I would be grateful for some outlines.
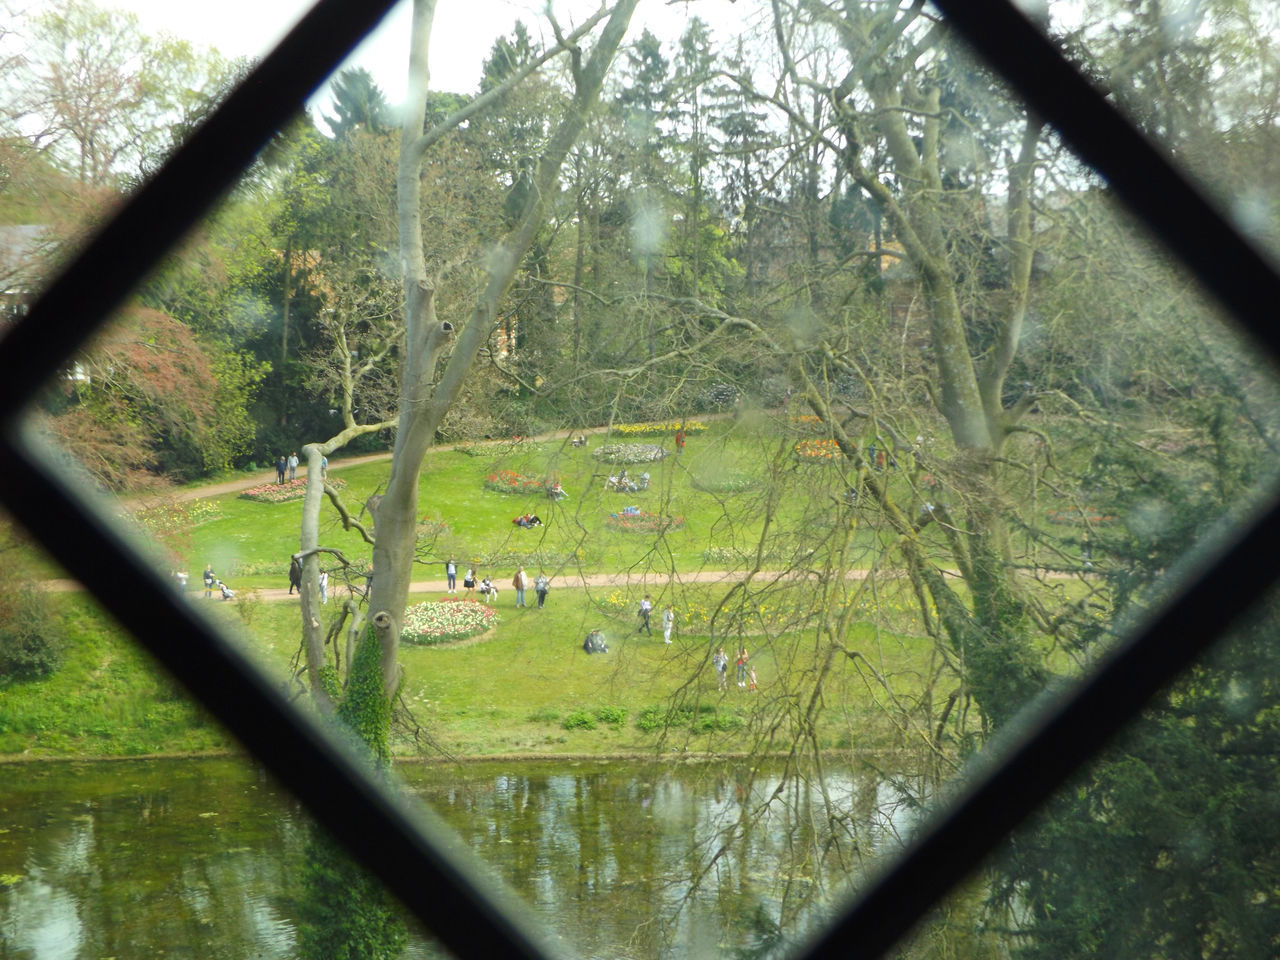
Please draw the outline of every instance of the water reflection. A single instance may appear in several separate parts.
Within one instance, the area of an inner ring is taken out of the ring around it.
[[[605,957],[711,956],[766,947],[784,930],[794,937],[822,914],[825,905],[844,898],[867,853],[894,836],[899,826],[880,812],[893,809],[897,793],[878,779],[841,773],[822,782],[730,767],[661,767],[622,763],[568,764],[564,762],[408,767],[405,779],[508,884],[521,894],[574,954]],[[307,834],[300,807],[242,761],[221,759],[8,767],[0,792],[0,959],[49,960],[83,957],[290,957],[294,942],[294,897]],[[413,941],[408,956],[436,955],[422,939]]]

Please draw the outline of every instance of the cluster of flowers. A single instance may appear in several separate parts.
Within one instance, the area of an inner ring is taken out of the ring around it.
[[[1087,507],[1070,507],[1058,510],[1049,511],[1046,518],[1052,523],[1066,525],[1086,524],[1092,526],[1114,523],[1117,519],[1116,517],[1102,514],[1093,508]]]
[[[679,529],[685,525],[685,518],[681,516],[666,516],[639,511],[635,513],[612,515],[605,520],[606,526],[623,531],[648,533]]]
[[[298,478],[283,484],[269,483],[247,489],[240,493],[238,497],[258,502],[273,503],[282,503],[302,499],[305,495],[307,482],[306,478]],[[343,488],[346,484],[345,480],[330,477],[324,482],[335,488]]]
[[[401,636],[401,641],[422,645],[430,645],[466,638],[484,632],[497,623],[499,618],[496,610],[493,606],[471,599],[445,598],[413,605],[406,610]]]
[[[729,474],[718,477],[702,478],[694,478],[690,484],[696,489],[712,493],[737,493],[756,488],[762,484],[760,478],[747,474]]]
[[[156,506],[143,508],[132,515],[133,522],[149,534],[158,537],[185,532],[200,524],[218,517],[219,513],[217,506],[213,501],[197,499],[187,501],[162,503]]]
[[[622,424],[615,424],[611,429],[612,433],[622,436],[656,436],[672,434],[683,428],[685,434],[690,435],[708,430],[706,424],[699,421],[692,421],[688,422],[673,420],[671,421],[658,421]]]
[[[515,494],[544,492],[546,485],[546,479],[525,475],[509,470],[500,470],[490,474],[485,478],[484,488],[498,492]]]
[[[602,462],[620,464],[650,462],[660,460],[668,456],[668,451],[660,445],[654,444],[632,443],[606,445],[598,448],[592,452],[593,458]]]
[[[794,452],[801,461],[814,462],[822,462],[840,458],[841,454],[840,448],[834,439],[828,438],[820,439],[807,439],[799,441],[794,445]]]

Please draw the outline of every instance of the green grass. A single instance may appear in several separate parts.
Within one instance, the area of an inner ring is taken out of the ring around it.
[[[517,562],[536,572],[536,550],[555,559],[547,573],[627,573],[629,586],[578,590],[555,580],[546,609],[514,609],[514,591],[503,589],[500,624],[477,642],[437,647],[402,646],[405,700],[442,748],[455,755],[628,753],[678,750],[745,751],[770,740],[770,730],[792,728],[829,650],[817,617],[852,605],[853,622],[825,675],[817,741],[826,747],[891,743],[898,713],[923,696],[947,696],[929,688],[939,664],[933,642],[920,636],[918,612],[906,582],[882,581],[873,593],[857,580],[826,585],[819,567],[806,582],[756,580],[729,605],[750,610],[739,624],[717,610],[732,587],[681,582],[693,570],[747,569],[767,521],[771,535],[762,568],[808,567],[811,547],[834,529],[848,534],[842,562],[856,568],[883,554],[874,522],[855,523],[839,499],[848,482],[838,464],[798,465],[787,455],[794,440],[772,424],[723,422],[690,439],[683,455],[633,469],[651,472],[651,489],[631,495],[604,491],[604,477],[618,468],[597,464],[590,451],[559,442],[486,445],[471,452],[439,449],[427,457],[421,488],[420,514],[445,523],[415,580],[442,581],[444,558],[454,556],[463,569],[475,559],[505,587]],[[83,596],[56,599],[70,643],[67,664],[51,679],[0,688],[0,754],[118,756],[218,749],[228,741],[128,643],[98,621]],[[195,603],[242,635],[247,650],[274,678],[287,679],[298,645],[297,601],[262,602],[256,589],[287,586],[287,559],[297,546],[302,503],[262,504],[231,495],[207,500],[202,521],[180,538]],[[714,634],[730,654],[739,638],[751,650],[759,691],[718,690],[710,659]],[[484,477],[498,468],[556,477],[571,494],[566,502],[485,490]],[[607,529],[604,518],[631,502],[649,512],[682,515],[686,525],[659,538]],[[385,485],[390,461],[333,467],[346,481],[345,498],[354,508]],[[320,540],[359,562],[371,554],[359,537],[326,518]],[[239,592],[236,603],[200,599],[199,573],[207,562]],[[706,492],[718,478],[750,473],[767,480],[759,488],[728,494]],[[644,592],[655,596],[654,637],[636,635],[635,611]],[[676,606],[678,631],[671,647],[661,643],[659,613],[668,601]],[[589,657],[580,648],[587,631],[604,629],[612,652]],[[547,525],[531,532],[514,526],[512,516],[536,511]],[[892,487],[908,482],[901,471],[883,475]],[[878,678],[891,680],[895,697],[888,699]]]
[[[793,469],[785,454],[792,439],[723,421],[690,440],[683,456],[631,468],[632,476],[648,470],[652,483],[646,491],[626,495],[604,490],[605,477],[618,468],[596,463],[589,448],[575,449],[560,441],[483,446],[476,457],[457,450],[437,450],[427,457],[420,488],[420,515],[447,525],[425,551],[438,565],[421,568],[416,579],[442,579],[444,560],[452,555],[462,564],[473,562],[506,581],[517,562],[532,568],[550,562],[551,572],[575,568],[590,573],[666,569],[723,569],[753,554],[767,513],[772,530],[781,531],[767,565],[782,565],[804,551],[804,532],[843,521],[837,498],[847,483],[835,466],[803,466]],[[235,587],[285,587],[288,556],[297,549],[302,503],[262,504],[227,495],[214,499],[217,517],[196,527],[181,550],[185,565],[195,579],[206,563]],[[500,469],[560,478],[571,499],[556,504],[539,495],[512,495],[484,489],[485,475]],[[683,516],[686,524],[660,538],[606,528],[605,519],[630,504],[647,512]],[[336,469],[347,482],[344,498],[357,514],[366,498],[384,487],[391,465],[386,461]],[[709,493],[694,484],[724,476],[763,472],[766,464],[780,459],[783,467],[760,489],[728,494]],[[322,543],[341,549],[351,559],[367,559],[371,552],[356,533],[342,531],[334,519],[322,520]],[[525,512],[537,513],[546,523],[541,529],[523,530],[510,521]],[[870,528],[856,532],[855,541],[868,549],[875,534]],[[705,556],[712,543],[719,549],[712,557]]]

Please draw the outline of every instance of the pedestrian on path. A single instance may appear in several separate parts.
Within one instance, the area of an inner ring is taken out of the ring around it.
[[[727,673],[728,657],[722,647],[719,647],[713,656],[712,662],[717,674],[718,691],[727,691]]]
[[[513,578],[512,584],[516,592],[516,608],[522,608],[526,607],[525,598],[525,591],[527,583],[527,579],[523,567],[519,566]]]
[[[287,468],[287,460],[282,453],[276,461],[277,484],[285,484],[285,475]]]
[[[302,571],[302,565],[298,556],[295,555],[291,557],[288,573],[289,583],[289,594],[291,595],[296,587],[301,595]]]
[[[457,577],[457,565],[454,559],[451,558],[446,561],[447,592],[452,595],[456,595]]]
[[[650,595],[646,594],[642,600],[639,609],[638,614],[640,622],[636,632],[639,633],[643,631],[652,637],[652,632],[650,624],[650,616],[653,606]]]
[[[203,573],[203,581],[205,592],[205,599],[212,598],[212,593],[216,582],[216,578],[212,570],[211,564],[207,564]]]
[[[668,603],[665,608],[662,615],[662,623],[664,639],[664,644],[672,644],[671,636],[675,621],[675,617],[672,605]]]
[[[543,609],[549,588],[549,579],[545,574],[545,572],[540,570],[534,585],[537,598],[537,609]]]
[[[288,472],[288,478],[291,483],[296,479],[297,468],[299,464],[299,459],[296,451],[292,451],[287,460]]]

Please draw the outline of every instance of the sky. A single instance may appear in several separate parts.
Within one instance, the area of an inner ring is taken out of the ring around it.
[[[229,57],[261,56],[310,8],[307,0],[218,0],[206,4],[185,0],[98,0],[99,5],[132,11],[138,15],[145,33],[167,33],[205,47],[213,47]],[[516,20],[521,18],[537,38],[545,4],[537,0],[438,0],[429,59],[433,89],[473,94],[478,87],[482,65],[496,37],[509,34]],[[411,3],[401,0],[377,32],[362,44],[347,65],[361,65],[371,72],[392,105],[401,102],[406,87],[408,35]],[[731,0],[642,0],[632,27],[633,37],[645,26],[665,40],[674,41],[682,31],[687,18],[695,14],[711,24],[741,22],[741,9],[735,10]],[[563,26],[578,22],[597,6],[595,0],[556,0],[555,8]]]

